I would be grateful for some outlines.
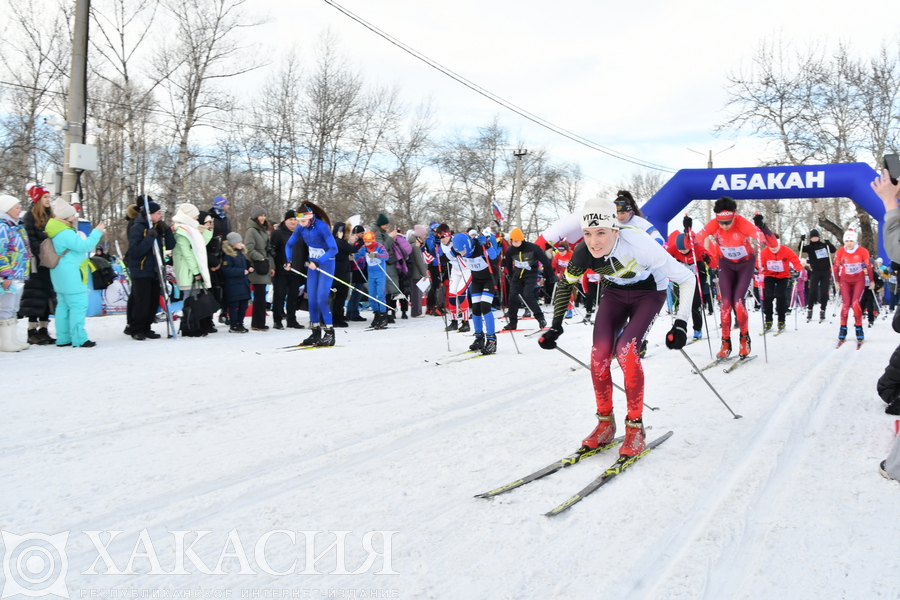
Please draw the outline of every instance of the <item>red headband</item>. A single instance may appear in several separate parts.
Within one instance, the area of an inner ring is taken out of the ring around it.
[[[716,213],[716,219],[719,221],[728,221],[733,220],[735,215],[734,211],[723,211]]]

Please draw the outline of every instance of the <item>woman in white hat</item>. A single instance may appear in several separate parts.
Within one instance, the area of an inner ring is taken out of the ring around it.
[[[858,244],[857,232],[850,228],[843,235],[844,246],[835,253],[833,269],[836,287],[842,299],[840,328],[838,338],[840,343],[846,339],[848,315],[851,307],[854,311],[857,341],[861,343],[864,338],[864,331],[862,326],[863,316],[860,301],[866,285],[866,276],[868,274],[869,288],[874,290],[875,286],[873,268],[868,251]]]

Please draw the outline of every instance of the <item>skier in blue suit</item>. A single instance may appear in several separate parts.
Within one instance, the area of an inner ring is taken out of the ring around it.
[[[324,210],[310,202],[305,202],[297,211],[299,223],[289,239],[285,249],[287,261],[283,268],[290,271],[293,246],[301,236],[308,247],[309,253],[306,288],[310,318],[311,335],[300,344],[304,346],[333,346],[335,342],[332,314],[328,303],[328,299],[335,268],[335,256],[338,250],[331,228],[331,222]],[[323,336],[320,326],[320,321],[326,326]]]
[[[494,234],[486,234],[478,235],[474,247],[472,238],[467,233],[458,233],[453,236],[452,244],[455,260],[462,262],[462,267],[471,271],[471,295],[473,320],[475,327],[475,340],[470,346],[470,350],[479,350],[484,354],[496,353],[497,345],[494,316],[492,310],[496,289],[490,261],[495,259],[500,253]]]

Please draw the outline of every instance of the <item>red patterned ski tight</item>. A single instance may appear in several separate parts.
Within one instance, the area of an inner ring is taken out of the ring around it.
[[[666,300],[666,291],[644,290],[625,290],[614,288],[605,288],[601,293],[602,299],[594,327],[591,360],[591,370],[598,414],[609,414],[613,409],[610,368],[613,352],[623,372],[625,393],[627,402],[627,419],[632,420],[640,419],[643,411],[644,385],[644,375],[639,352],[642,343]]]
[[[851,305],[854,312],[855,322],[855,326],[861,326],[863,322],[863,312],[860,304],[860,300],[865,288],[865,280],[861,279],[857,281],[850,281],[845,277],[840,283],[840,292],[842,300],[841,313],[841,325],[846,327],[848,320],[848,316]]]

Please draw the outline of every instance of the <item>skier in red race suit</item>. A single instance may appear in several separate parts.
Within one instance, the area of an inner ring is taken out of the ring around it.
[[[765,323],[764,327],[766,331],[771,329],[773,321],[773,300],[775,300],[775,308],[778,318],[778,330],[782,332],[785,328],[785,317],[789,307],[789,294],[791,280],[790,267],[799,272],[803,269],[799,259],[792,249],[783,245],[776,238],[776,246],[765,246],[760,253],[761,273],[763,280],[763,307]]]
[[[730,335],[731,327],[731,314],[733,310],[740,329],[740,347],[739,352],[742,357],[749,355],[751,347],[749,333],[748,314],[744,299],[748,288],[752,280],[756,264],[754,250],[749,240],[756,239],[759,244],[765,243],[773,245],[778,243],[771,231],[765,226],[762,215],[755,215],[753,223],[735,213],[737,206],[735,200],[724,195],[718,199],[714,205],[715,219],[710,221],[697,235],[695,243],[701,246],[706,237],[713,236],[719,248],[719,288],[721,299],[721,317],[722,347],[716,356],[721,360],[731,355],[732,347]]]
[[[679,308],[674,325],[665,338],[670,349],[683,349],[687,338],[687,323],[695,288],[695,276],[668,254],[665,249],[643,231],[634,227],[620,225],[616,218],[616,205],[610,200],[597,198],[586,202],[581,215],[584,240],[576,246],[571,259],[554,292],[552,326],[540,338],[539,343],[543,349],[556,349],[556,341],[563,332],[563,321],[573,287],[589,268],[602,276],[601,306],[594,324],[591,369],[599,424],[583,442],[582,450],[597,448],[610,442],[615,435],[610,367],[614,355],[624,373],[627,408],[625,441],[620,449],[620,456],[635,456],[643,452],[645,435],[642,420],[644,389],[644,376],[639,353],[640,347],[666,300],[666,291],[670,280],[679,284]]]
[[[874,290],[875,286],[873,268],[868,251],[857,243],[858,238],[857,232],[849,228],[843,235],[844,246],[838,249],[835,255],[833,267],[835,282],[842,299],[841,316],[839,335],[839,341],[846,340],[848,314],[851,307],[854,311],[857,341],[862,342],[864,337],[862,309],[859,302],[865,287],[867,274],[870,289]]]
[[[708,265],[711,261],[710,255],[702,246],[694,244],[690,239],[690,228],[691,222],[690,217],[685,217],[684,224],[686,234],[675,230],[670,234],[666,248],[670,255],[693,272],[695,276],[701,283],[707,280]],[[693,332],[694,339],[700,339],[702,335],[702,303],[701,294],[702,286],[696,287],[691,309]]]

